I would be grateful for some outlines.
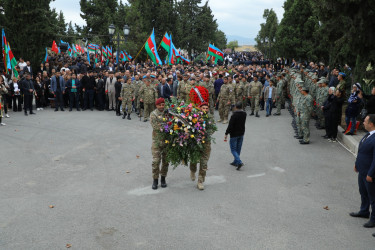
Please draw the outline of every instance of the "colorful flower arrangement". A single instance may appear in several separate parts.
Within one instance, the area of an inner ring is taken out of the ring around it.
[[[188,104],[173,97],[170,102],[166,101],[166,106],[165,115],[162,122],[159,134],[160,138],[159,142],[163,144],[163,149],[166,154],[166,160],[175,167],[181,164],[186,165],[189,163],[198,163],[202,155],[203,149],[206,145],[212,141],[214,142],[212,135],[217,129],[213,117],[209,114],[204,112],[197,106],[193,103]]]

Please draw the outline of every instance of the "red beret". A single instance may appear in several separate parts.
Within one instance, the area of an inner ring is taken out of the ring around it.
[[[166,103],[165,102],[164,98],[158,98],[155,103],[155,105],[158,105],[162,103]]]
[[[199,107],[205,106],[209,106],[210,105],[206,102],[204,102],[200,104]]]

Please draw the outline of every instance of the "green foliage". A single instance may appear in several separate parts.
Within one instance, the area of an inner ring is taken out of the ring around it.
[[[230,48],[233,52],[235,49],[235,48],[239,47],[238,42],[236,39],[235,41],[231,41],[227,44],[227,48]]]
[[[225,49],[227,43],[227,39],[225,34],[224,32],[220,30],[216,30],[213,41],[211,42],[215,44],[215,46],[223,50],[224,49]]]
[[[276,55],[270,51],[274,50],[274,42],[276,37],[276,33],[278,28],[278,21],[277,16],[274,10],[272,9],[265,9],[264,12],[263,17],[266,21],[267,22],[261,24],[261,28],[255,40],[257,42],[256,47],[265,54],[270,56],[270,54]]]
[[[63,13],[57,13],[49,7],[51,0],[42,0],[36,1],[20,0],[16,1],[10,0],[0,0],[0,6],[5,10],[0,15],[1,24],[6,32],[7,39],[10,44],[13,53],[16,58],[22,57],[26,60],[29,60],[34,68],[38,68],[37,67],[44,57],[45,53],[45,47],[51,47],[53,39],[57,41],[63,37],[61,35],[65,34],[65,26]]]

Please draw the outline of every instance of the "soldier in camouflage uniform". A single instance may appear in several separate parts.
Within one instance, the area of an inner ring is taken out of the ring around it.
[[[135,75],[135,80],[133,81],[133,85],[135,90],[134,95],[135,96],[134,103],[135,111],[138,115],[140,114],[140,110],[139,91],[141,87],[143,84],[144,83],[140,80],[139,75]]]
[[[210,141],[206,141],[203,145],[203,154],[201,158],[199,163],[200,165],[199,169],[198,182],[197,186],[199,190],[203,190],[204,188],[203,181],[204,183],[207,169],[207,164],[210,157],[211,149],[211,143]],[[191,176],[191,180],[194,181],[196,177],[195,174],[197,170],[197,164],[194,164],[190,163]],[[208,114],[209,110],[209,106],[208,103],[203,103],[200,105],[200,109],[207,114],[212,117],[212,115]]]
[[[316,103],[316,113],[318,117],[317,123],[318,121],[317,128],[320,129],[324,129],[325,127],[325,118],[323,112],[324,111],[320,108],[325,104],[323,103],[327,100],[328,96],[329,89],[327,85],[328,80],[327,82],[326,78],[322,78],[318,83],[319,83],[319,87],[317,92]]]
[[[210,75],[207,75],[203,77],[203,81],[199,82],[199,85],[204,87],[208,90],[209,96],[208,102],[210,105],[211,107],[211,104],[214,105],[214,96],[215,92],[213,84],[211,80],[210,79]],[[213,114],[214,114],[214,108],[210,109],[210,113]]]
[[[145,85],[141,87],[139,94],[140,100],[140,102],[143,102],[144,106],[144,122],[147,122],[148,118],[149,118],[150,114],[155,107],[154,105],[155,101],[157,98],[157,93],[153,85],[152,87],[150,79],[145,78],[144,83],[145,81]]]
[[[303,136],[301,128],[300,109],[301,101],[303,97],[303,96],[301,93],[302,88],[301,84],[305,83],[299,78],[300,79],[296,79],[296,87],[294,91],[293,98],[293,104],[295,111],[294,110],[295,115],[297,135],[294,137],[298,139],[303,139]]]
[[[224,124],[228,123],[229,109],[230,111],[231,104],[235,104],[235,94],[231,84],[228,81],[228,77],[223,77],[224,83],[221,87],[220,92],[217,99],[217,102],[219,102],[219,111],[220,119],[216,122],[219,122],[223,121],[223,125]]]
[[[284,82],[280,73],[278,73],[276,77],[277,82],[276,91],[276,105],[277,109],[276,113],[272,114],[276,116],[281,114],[281,110],[283,95]]]
[[[245,94],[245,84],[244,86],[243,81],[241,82],[240,80],[244,79],[242,78],[240,79],[237,75],[235,78],[235,101],[236,103],[239,102],[243,103],[243,101]]]
[[[301,131],[304,138],[299,140],[300,144],[309,144],[310,140],[310,134],[309,123],[311,116],[313,105],[313,100],[309,92],[307,87],[303,87],[302,86],[301,93],[304,97],[301,99],[299,115],[301,120]]]
[[[186,87],[187,89],[190,84],[188,80],[189,78],[190,77],[186,74],[184,74],[183,79],[183,81],[180,81],[178,87],[177,92],[177,96],[179,100],[185,100],[187,99],[186,92]]]
[[[240,83],[242,87],[243,91],[242,99],[241,101],[243,105],[243,110],[245,111],[247,103],[247,97],[246,97],[248,86],[249,83],[246,81],[246,77],[243,76],[240,80]]]
[[[132,83],[131,78],[128,78],[127,83],[122,86],[121,93],[122,107],[123,115],[122,119],[125,119],[126,115],[128,120],[131,120],[130,114],[132,113],[132,101],[134,100],[135,96],[135,87]],[[127,109],[127,113],[126,111]]]
[[[259,113],[258,115],[259,109],[259,100],[261,95],[262,87],[263,89],[262,83],[258,81],[258,76],[256,75],[253,76],[253,81],[250,83],[247,95],[250,100],[251,104],[251,114],[249,115],[254,115],[254,109],[256,113],[256,117],[259,117]]]
[[[209,96],[210,94],[209,106],[210,114],[214,115],[215,105],[215,93],[214,84],[215,80],[212,76],[212,79],[209,74],[206,75],[209,77],[210,77],[209,84]]]
[[[156,134],[160,132],[161,124],[163,120],[165,103],[163,98],[160,98],[155,101],[156,109],[150,114],[150,121],[153,129],[152,136],[152,148],[151,148],[153,160],[152,161],[152,174],[153,180],[152,189],[158,189],[158,184],[159,174],[161,177],[161,187],[163,188],[167,187],[165,179],[167,175],[168,171],[168,162],[166,162],[166,153],[163,149],[164,142],[160,141]],[[161,168],[159,167],[161,162]]]

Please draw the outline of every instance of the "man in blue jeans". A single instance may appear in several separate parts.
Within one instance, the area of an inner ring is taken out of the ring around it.
[[[231,152],[234,157],[234,161],[230,164],[234,166],[236,166],[238,171],[244,165],[241,160],[240,157],[241,150],[242,146],[243,138],[245,131],[246,113],[247,112],[243,111],[242,102],[237,102],[234,108],[234,110],[229,122],[227,129],[225,133],[225,139],[223,140],[227,141],[227,135],[230,134],[230,144]]]

